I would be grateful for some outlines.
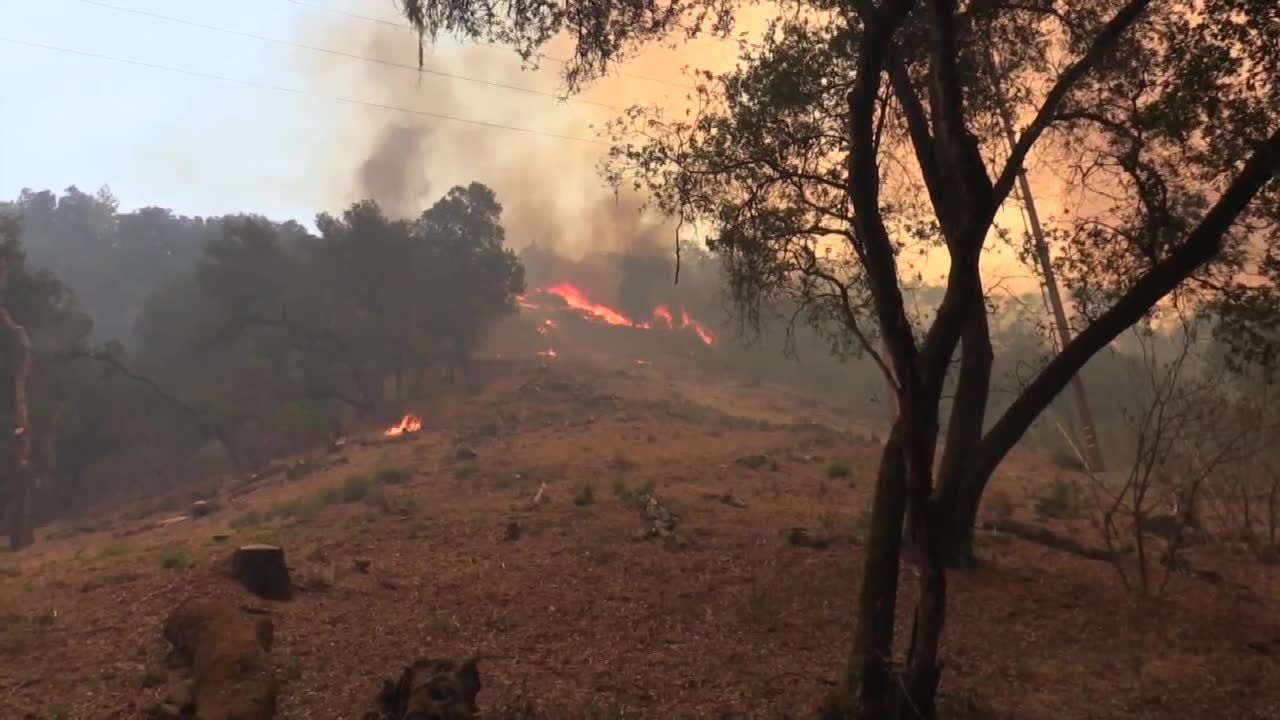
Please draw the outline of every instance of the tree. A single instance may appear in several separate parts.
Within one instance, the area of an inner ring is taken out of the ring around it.
[[[71,325],[74,317],[74,301],[61,283],[49,273],[29,270],[20,239],[21,227],[17,219],[0,214],[0,292],[5,296],[0,308],[0,321],[8,340],[3,364],[4,392],[1,406],[12,420],[5,451],[4,487],[0,497],[0,510],[5,518],[12,550],[22,549],[34,543],[33,503],[35,492],[33,453],[36,433],[31,421],[33,413],[30,397],[32,372],[38,343],[48,343],[62,330]],[[86,324],[78,323],[79,327],[87,332]]]
[[[505,231],[501,224],[502,207],[492,189],[480,183],[472,183],[466,187],[456,186],[421,215],[415,233],[418,240],[419,266],[422,270],[416,290],[401,301],[422,308],[428,333],[443,345],[450,378],[455,369],[461,370],[467,389],[472,387],[470,360],[474,349],[495,320],[515,310],[514,296],[524,292],[524,269],[514,252],[504,247]]]
[[[855,635],[848,665],[827,712],[830,717],[933,717],[941,667],[938,655],[946,608],[946,565],[971,558],[973,519],[987,481],[1006,454],[1088,360],[1172,294],[1215,295],[1266,319],[1274,319],[1280,198],[1274,178],[1280,165],[1280,19],[1271,0],[1090,0],[1065,7],[1051,2],[857,0],[801,4],[771,26],[762,50],[745,50],[742,68],[700,89],[701,113],[691,120],[666,121],[634,110],[633,141],[615,150],[627,171],[684,221],[710,227],[743,304],[781,291],[797,296],[836,323],[879,363],[895,389],[900,413],[885,444],[873,502]],[[1034,148],[1066,153],[1070,189],[1089,197],[1056,233],[1065,275],[1088,322],[1037,374],[985,433],[992,357],[980,266],[998,213]],[[444,31],[511,44],[527,56],[557,33],[569,34],[576,43],[564,74],[572,90],[645,42],[674,32],[729,31],[737,4],[726,0],[537,1],[405,0],[405,16],[427,38]],[[903,298],[900,253],[915,240],[940,246],[949,260],[944,295],[925,323],[914,327]],[[893,663],[894,622],[904,526],[919,559],[918,601],[905,663]],[[981,57],[1001,51],[1002,79],[1023,126],[1011,152],[996,152],[1001,134],[991,104],[992,77]],[[944,435],[940,409],[944,383],[958,349],[957,390]],[[871,325],[887,350],[877,353]]]

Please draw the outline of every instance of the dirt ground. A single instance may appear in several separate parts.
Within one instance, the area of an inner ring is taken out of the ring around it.
[[[185,498],[146,516],[125,511],[93,526],[43,528],[39,545],[18,555],[0,550],[0,718],[78,719],[143,718],[164,690],[149,683],[167,650],[159,629],[167,613],[187,596],[216,596],[270,616],[276,626],[271,661],[282,684],[279,718],[358,718],[386,678],[416,658],[479,655],[484,718],[810,718],[834,682],[848,648],[863,552],[859,545],[880,445],[876,432],[808,397],[702,373],[687,363],[644,365],[619,361],[505,361],[487,364],[480,394],[418,408],[425,429],[391,444],[347,447],[348,463],[291,480],[281,475],[238,497],[223,493],[212,516],[156,526],[183,511]],[[942,689],[950,718],[1278,718],[1280,708],[1280,568],[1224,553],[1192,552],[1193,563],[1220,572],[1222,582],[1177,575],[1162,600],[1136,603],[1110,566],[995,532],[979,538],[983,569],[952,575]],[[251,597],[226,574],[231,549],[252,540],[282,544],[301,591],[292,602],[274,603]],[[1026,454],[1010,458],[993,483],[1015,517],[1090,539],[1085,517],[1045,520],[1031,508],[1058,470]],[[674,542],[643,536],[649,521],[636,497],[649,488],[679,517]],[[386,486],[308,504],[321,490],[382,472]],[[794,526],[834,540],[825,550],[793,546],[783,535]],[[914,577],[904,571],[899,635],[906,635]],[[476,460],[457,460],[459,442],[475,450]],[[544,482],[546,503],[531,501]]]

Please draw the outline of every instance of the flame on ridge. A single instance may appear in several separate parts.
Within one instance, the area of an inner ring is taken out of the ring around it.
[[[422,420],[418,416],[411,414],[406,414],[398,424],[392,426],[383,432],[386,437],[395,437],[407,433],[411,433],[418,432],[422,426]]]
[[[653,322],[635,320],[609,306],[591,301],[580,289],[568,282],[563,282],[535,291],[554,295],[562,299],[569,307],[579,311],[590,317],[614,326],[626,326],[643,330],[651,330],[660,325],[670,331],[691,329],[705,345],[712,346],[716,341],[715,334],[702,323],[688,314],[686,308],[680,307],[680,322],[678,326],[670,309],[664,305],[657,305],[652,312]],[[537,328],[540,334],[546,335],[556,325],[550,320],[546,320]],[[535,308],[539,307],[524,296],[517,296],[517,305],[527,308]],[[550,356],[554,358],[554,351],[550,351]]]

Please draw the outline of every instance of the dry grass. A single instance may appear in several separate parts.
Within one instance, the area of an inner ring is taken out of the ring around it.
[[[271,659],[282,682],[280,720],[358,717],[385,679],[416,657],[481,654],[484,718],[808,718],[835,681],[848,647],[871,483],[830,482],[824,469],[838,456],[855,478],[872,476],[880,448],[849,433],[803,429],[761,408],[785,406],[787,398],[768,386],[722,392],[700,375],[676,373],[680,391],[718,414],[687,404],[673,417],[667,383],[585,367],[555,370],[567,381],[621,398],[619,411],[592,410],[594,423],[571,423],[585,412],[573,397],[548,391],[532,398],[517,391],[537,370],[517,365],[492,381],[479,398],[441,400],[432,413],[460,426],[489,420],[498,408],[518,419],[517,429],[475,445],[487,469],[500,459],[512,468],[482,483],[461,475],[466,465],[438,464],[452,447],[452,426],[393,446],[350,449],[351,465],[253,492],[212,517],[111,540],[110,532],[143,528],[144,522],[40,544],[21,557],[21,574],[0,574],[0,717],[141,718],[162,689],[142,689],[144,675],[165,656],[159,623],[179,600],[197,594],[269,609],[277,630]],[[1280,617],[1280,569],[1240,557],[1195,556],[1230,580],[1219,587],[1186,577],[1159,605],[1130,608],[1111,567],[1015,539],[980,536],[983,570],[951,576],[942,702],[952,719],[1280,718]],[[264,603],[248,596],[224,574],[226,556],[237,543],[261,539],[283,545],[298,578],[323,578],[291,603]],[[1055,496],[1044,461],[1015,455],[995,480],[986,513],[1009,513],[1029,522],[1034,499]],[[646,520],[632,502],[602,502],[601,489],[624,501],[658,485],[663,504],[679,514],[684,550],[638,539]],[[780,537],[787,526],[856,538],[821,551],[790,547]],[[914,585],[907,569],[899,609],[899,637],[909,634]],[[1088,534],[1091,528],[1070,514],[1043,519],[1061,533]],[[523,528],[519,541],[503,542],[501,531],[514,520]],[[706,499],[726,492],[748,500],[744,508]],[[412,483],[389,482],[388,467],[407,472]],[[530,498],[545,481],[547,502],[534,507]],[[751,454],[765,458],[755,469],[736,461]],[[368,573],[352,570],[356,558],[372,560]],[[590,487],[590,512],[574,503]],[[719,438],[705,433],[706,417],[715,420]]]

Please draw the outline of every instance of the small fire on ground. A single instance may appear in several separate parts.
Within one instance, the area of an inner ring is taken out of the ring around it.
[[[394,437],[409,433],[418,432],[422,427],[422,420],[418,416],[411,414],[406,414],[398,424],[392,426],[383,432],[386,437]]]

